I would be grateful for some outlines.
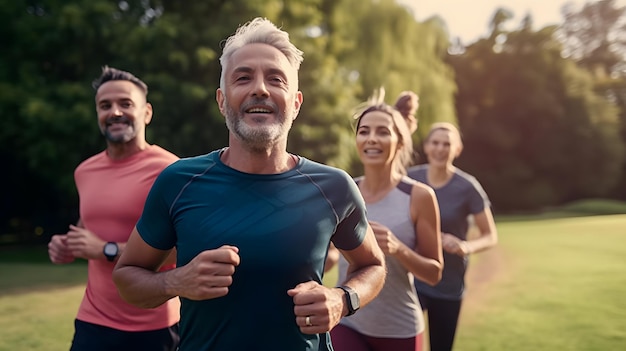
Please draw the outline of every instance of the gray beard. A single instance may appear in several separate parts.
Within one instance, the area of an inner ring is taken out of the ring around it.
[[[277,115],[279,122],[275,123],[251,127],[243,122],[243,112],[238,112],[231,108],[226,99],[225,102],[225,117],[227,128],[232,133],[248,147],[252,150],[259,151],[263,151],[275,145],[281,140],[286,137],[291,125],[290,120],[286,119],[284,114],[280,113]]]
[[[119,135],[115,135],[115,136],[111,135],[107,130],[103,134],[106,140],[114,144],[123,144],[130,141],[131,140],[135,137],[135,133],[127,133]]]
[[[136,137],[137,133],[134,124],[130,122],[129,118],[125,116],[120,116],[122,117],[110,118],[110,120],[119,121],[127,124],[129,128],[123,133],[114,135],[111,134],[108,129],[108,125],[105,124],[104,129],[101,129],[101,132],[105,139],[110,142],[116,144],[122,144],[128,142]]]

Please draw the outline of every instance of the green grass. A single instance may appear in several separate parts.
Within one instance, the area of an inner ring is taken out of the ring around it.
[[[535,213],[508,215],[501,215],[497,216],[497,222],[502,223],[511,221],[516,222],[527,220],[552,219],[576,217],[589,216],[619,214],[626,214],[626,202],[622,201],[602,199],[587,199],[572,202],[556,208],[549,208]]]
[[[488,267],[484,264],[476,265],[482,269],[496,269],[497,271],[478,301],[479,306],[467,306],[471,314],[462,314],[455,350],[467,351],[490,350],[619,350],[626,345],[626,266],[626,215],[601,216],[517,222],[498,223],[500,238],[499,248],[503,260],[498,267]]]
[[[84,260],[66,265],[53,265],[49,261],[45,247],[20,248],[10,247],[1,247],[0,252],[0,351],[28,350],[33,351],[68,351],[73,335],[73,322],[83,294],[87,268]]]
[[[484,280],[479,285],[468,280],[468,292],[478,292],[464,305],[454,351],[521,351],[566,350],[570,351],[621,350],[626,343],[626,215],[587,216],[574,218],[552,218],[542,215],[534,218],[526,216],[516,222],[512,217],[503,222],[497,219],[500,241],[497,248],[473,257],[470,267],[474,276]],[[86,271],[84,262],[58,266],[48,263],[44,248],[25,251],[0,249],[0,351],[18,350],[41,351],[67,350],[73,334],[73,321],[83,293]],[[334,281],[336,272],[331,271],[324,281]]]
[[[0,295],[0,351],[24,350],[35,351],[68,351],[73,335],[73,322],[84,291],[84,285],[59,288],[49,288],[25,293]]]

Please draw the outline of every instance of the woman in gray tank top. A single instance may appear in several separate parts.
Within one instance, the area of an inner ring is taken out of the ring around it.
[[[374,231],[379,245],[385,254],[388,272],[384,286],[377,298],[353,315],[345,318],[330,332],[335,351],[382,351],[386,350],[405,351],[420,351],[423,347],[424,319],[414,286],[414,276],[433,285],[440,280],[443,267],[439,214],[437,201],[432,189],[407,177],[405,167],[412,157],[412,143],[409,130],[400,113],[390,106],[380,102],[383,98],[381,93],[379,101],[372,102],[363,112],[357,115],[356,136],[357,149],[364,168],[364,176],[356,179],[360,190],[366,203],[368,220]],[[339,282],[347,275],[347,262],[342,256],[339,261]]]

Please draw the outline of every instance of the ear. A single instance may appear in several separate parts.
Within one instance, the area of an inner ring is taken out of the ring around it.
[[[299,91],[296,93],[296,97],[294,103],[294,114],[293,119],[294,121],[297,117],[299,113],[303,100],[303,95],[301,91]]]
[[[145,114],[144,121],[145,125],[149,125],[151,121],[153,114],[153,109],[152,105],[148,102],[147,101],[145,108]]]
[[[218,88],[216,91],[216,100],[218,104],[219,109],[222,115],[225,116],[224,109],[224,104],[225,98],[224,94],[221,89],[222,88]]]

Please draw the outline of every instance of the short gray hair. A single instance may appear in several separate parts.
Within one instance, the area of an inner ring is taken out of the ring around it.
[[[222,68],[220,79],[220,86],[223,90],[225,86],[225,79],[224,75],[230,58],[237,50],[248,44],[260,43],[272,46],[282,52],[296,71],[298,71],[303,60],[303,52],[290,42],[288,33],[278,28],[271,22],[265,18],[258,17],[237,28],[235,33],[226,40],[220,60]]]

